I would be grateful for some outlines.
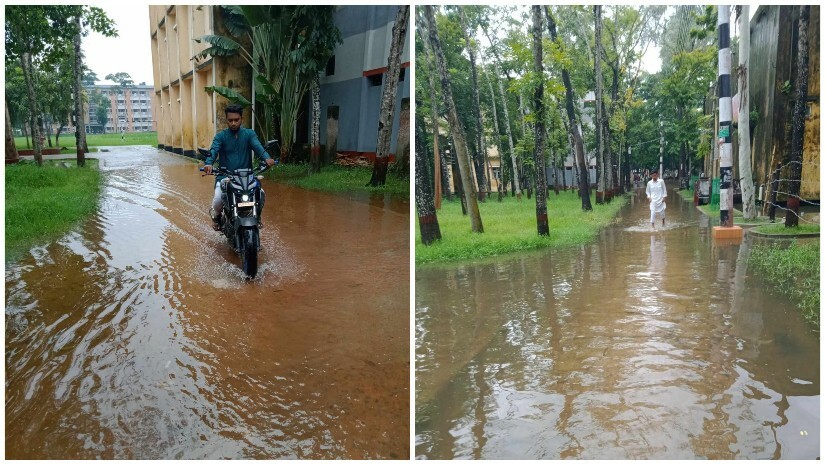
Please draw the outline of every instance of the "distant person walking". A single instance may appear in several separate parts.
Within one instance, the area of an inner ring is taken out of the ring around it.
[[[665,215],[667,191],[664,180],[658,178],[658,172],[654,169],[651,174],[652,178],[647,184],[646,190],[646,194],[650,204],[650,221],[651,225],[655,230],[655,220],[657,215],[661,214],[662,220],[662,225],[664,228],[665,222]]]

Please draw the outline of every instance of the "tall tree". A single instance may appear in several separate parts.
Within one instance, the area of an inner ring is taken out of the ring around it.
[[[433,130],[433,141],[434,163],[433,169],[434,191],[434,201],[435,209],[441,209],[442,191],[443,183],[442,179],[443,175],[448,175],[445,161],[440,153],[439,146],[439,140],[440,132],[439,128],[438,95],[435,82],[433,66],[431,58],[430,44],[428,40],[423,40],[421,50],[422,54],[420,58],[416,60],[417,74],[421,72],[426,75],[429,92],[429,97],[430,117]],[[421,9],[417,10],[417,25],[422,34],[428,34],[425,30],[426,22],[423,17]],[[449,196],[449,182],[446,182],[446,190]],[[423,108],[417,102],[416,108]]]
[[[788,190],[787,203],[788,211],[785,218],[785,227],[798,227],[803,155],[806,104],[808,85],[808,64],[809,60],[808,53],[808,27],[810,15],[810,5],[800,6],[797,47],[797,72],[795,81],[796,99],[793,110],[791,143],[789,160],[790,164],[790,178],[788,182]]]
[[[105,135],[106,129],[106,124],[108,121],[109,112],[111,108],[111,102],[108,94],[95,90],[90,97],[90,103],[95,103],[95,108],[94,112],[97,121],[100,125],[103,132]]]
[[[409,5],[400,5],[398,9],[392,31],[391,45],[388,60],[388,70],[385,75],[378,120],[378,137],[376,147],[376,153],[372,176],[368,185],[375,186],[385,185],[391,140],[392,129],[397,97],[397,85],[399,80],[401,67],[401,56],[406,35],[409,15]]]
[[[6,163],[15,162],[19,159],[18,151],[17,150],[8,107],[8,102],[4,104],[5,110],[5,157]]]
[[[474,40],[469,31],[470,27],[468,23],[465,7],[461,6],[458,9],[462,32],[465,40],[465,47],[468,53],[470,60],[471,75],[472,79],[471,84],[473,99],[472,111],[476,121],[476,154],[477,178],[479,190],[479,199],[484,203],[486,191],[489,191],[486,170],[486,148],[484,139],[483,122],[480,107],[480,101]]]
[[[466,138],[455,105],[452,94],[452,90],[447,72],[447,66],[438,33],[432,6],[424,6],[425,18],[427,22],[428,38],[435,57],[436,66],[439,73],[443,98],[447,111],[448,119],[455,144],[456,156],[458,163],[461,181],[464,187],[463,193],[471,219],[471,227],[473,232],[483,232],[483,227],[476,197],[471,178],[470,162]]]
[[[76,151],[76,162],[78,166],[85,166],[85,154],[88,150],[86,139],[85,122],[85,116],[83,104],[83,64],[82,37],[83,27],[81,14],[76,14],[75,21],[77,29],[73,39],[73,49],[74,53],[73,68],[74,80],[73,84],[74,108],[75,139]]]
[[[748,220],[756,218],[756,213],[753,176],[750,162],[751,158],[749,114],[749,62],[750,44],[749,5],[739,6],[740,32],[739,43],[738,91],[740,96],[738,114],[739,173],[742,192],[743,214],[744,218]]]
[[[297,39],[297,49],[294,53],[294,59],[298,62],[299,72],[311,81],[310,90],[311,99],[310,172],[320,172],[321,166],[320,123],[321,116],[320,105],[320,75],[332,56],[336,46],[342,42],[341,32],[334,24],[334,7],[326,7],[314,7],[311,14],[301,15],[297,26],[300,30]]]
[[[513,192],[519,201],[521,198],[521,190],[519,173],[517,165],[514,141],[511,122],[504,85],[501,76],[501,71],[500,67],[501,59],[497,51],[494,43],[490,35],[486,24],[482,21],[482,29],[491,44],[490,50],[493,54],[493,65],[498,84],[499,92],[501,98],[504,120],[505,131],[507,135],[509,154],[512,167],[512,176]]]
[[[429,245],[436,240],[441,240],[441,235],[429,174],[430,170],[424,135],[421,118],[415,118],[415,155],[416,159],[415,184],[416,207],[418,212],[419,226],[423,245]],[[417,106],[421,103],[416,101]]]
[[[595,203],[600,204],[605,202],[605,185],[606,181],[605,170],[605,146],[607,143],[604,132],[604,119],[605,117],[603,105],[603,79],[601,65],[601,33],[602,29],[601,18],[602,14],[600,5],[594,5],[595,29],[595,50],[594,57],[595,79],[596,132],[597,158],[599,162],[599,177]]]
[[[569,73],[567,69],[567,65],[562,66],[562,78],[565,89],[566,106],[565,106],[572,138],[575,149],[575,154],[579,172],[579,194],[581,198],[582,205],[582,209],[586,211],[592,210],[592,206],[590,200],[590,186],[581,131],[575,112],[573,91]],[[562,43],[558,41],[555,19],[550,11],[549,7],[545,6],[545,10],[547,18],[549,30],[552,41],[560,48]]]
[[[533,30],[533,50],[535,79],[537,84],[534,93],[534,105],[536,116],[536,120],[534,125],[535,135],[534,164],[536,172],[536,194],[535,192],[537,227],[538,235],[543,236],[549,235],[549,227],[546,202],[547,194],[547,185],[544,156],[545,138],[545,119],[544,92],[544,77],[542,45],[542,34],[543,28],[542,21],[541,6],[535,5],[532,8]]]

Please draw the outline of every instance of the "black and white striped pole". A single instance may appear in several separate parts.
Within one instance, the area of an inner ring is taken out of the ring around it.
[[[731,241],[730,243],[741,243],[743,236],[742,228],[733,224],[733,201],[732,182],[733,178],[732,163],[732,136],[731,131],[732,109],[731,86],[730,80],[731,62],[730,37],[730,6],[721,4],[718,8],[718,40],[719,44],[718,61],[719,130],[720,160],[719,174],[720,178],[720,226],[713,228],[713,238],[718,239],[723,239]]]
[[[732,174],[732,137],[731,130],[732,110],[730,77],[731,65],[730,34],[730,9],[728,5],[718,5],[718,42],[719,46],[718,59],[719,136],[720,150],[720,215],[721,227],[733,227],[732,194],[731,190]]]

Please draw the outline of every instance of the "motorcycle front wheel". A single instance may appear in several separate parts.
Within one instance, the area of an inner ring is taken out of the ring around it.
[[[253,228],[243,229],[242,244],[242,268],[245,275],[250,279],[254,278],[257,273],[257,257],[258,251],[256,237],[256,230]]]

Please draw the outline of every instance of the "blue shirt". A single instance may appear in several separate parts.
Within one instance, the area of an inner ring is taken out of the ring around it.
[[[263,160],[271,158],[266,152],[254,131],[250,129],[241,127],[236,133],[227,128],[217,133],[214,138],[210,150],[210,155],[205,161],[205,165],[212,165],[216,160],[220,160],[220,166],[228,170],[232,171],[243,168],[252,168],[252,158],[249,153],[253,151]],[[226,176],[219,175],[216,180],[219,181]]]

